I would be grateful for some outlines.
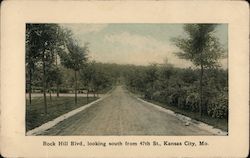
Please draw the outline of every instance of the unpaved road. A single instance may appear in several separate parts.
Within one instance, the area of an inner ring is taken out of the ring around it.
[[[128,92],[122,86],[118,86],[114,91],[112,91],[111,95],[81,112],[61,122],[52,128],[41,134],[44,135],[212,135],[212,134],[197,127],[193,125],[185,126],[185,122],[181,121],[177,117],[170,115],[155,108],[149,105],[138,100]]]

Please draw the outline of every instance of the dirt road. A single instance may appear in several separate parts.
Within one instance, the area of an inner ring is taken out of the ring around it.
[[[70,118],[63,121],[52,128],[41,134],[44,135],[212,135],[212,134],[197,127],[193,125],[185,126],[185,122],[182,121],[173,116],[159,110],[149,105],[138,100],[133,96],[126,90],[122,86],[118,86],[111,94],[110,96],[95,104],[83,111],[75,115]]]

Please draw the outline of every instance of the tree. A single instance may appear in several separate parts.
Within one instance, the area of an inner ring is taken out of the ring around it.
[[[144,81],[146,85],[146,89],[145,96],[146,99],[153,99],[152,97],[153,91],[154,93],[156,86],[155,88],[155,83],[158,78],[157,69],[158,68],[156,64],[151,64],[153,65],[149,65],[146,70],[145,73]]]
[[[206,68],[219,67],[218,60],[223,57],[224,51],[224,50],[219,42],[219,41],[214,35],[215,30],[216,26],[215,24],[187,24],[185,25],[184,26],[184,30],[187,34],[187,37],[182,38],[182,37],[177,38],[173,39],[174,44],[179,48],[180,48],[181,52],[177,52],[176,54],[181,58],[186,59],[191,61],[195,66],[200,67],[199,91],[200,99],[200,103],[199,108],[200,116],[202,116],[203,104],[203,79],[204,71]]]
[[[106,73],[105,72],[105,71],[101,65],[99,65],[95,64],[94,66],[95,70],[93,76],[92,74],[92,79],[91,83],[94,93],[94,97],[96,94],[98,98],[99,89],[100,90],[106,88],[109,83],[109,79],[110,79],[109,75]]]
[[[59,87],[62,83],[62,68],[59,61],[60,61],[60,56],[65,53],[66,47],[65,41],[67,41],[68,37],[71,37],[72,35],[72,33],[68,30],[67,30],[60,28],[59,32],[58,30],[57,38],[58,38],[60,42],[57,42],[56,45],[53,50],[52,50],[55,55],[55,65],[59,73],[57,73],[56,82],[56,89],[57,97],[59,97],[59,93],[60,89]]]
[[[61,33],[61,28],[56,24],[27,24],[27,28],[26,37],[27,35],[26,40],[29,44],[26,49],[26,51],[31,54],[27,54],[28,59],[29,63],[34,64],[36,63],[32,59],[33,55],[36,59],[36,62],[41,64],[42,66],[42,76],[43,92],[44,100],[45,114],[47,114],[47,110],[46,91],[46,81],[47,75],[46,73],[47,67],[51,65],[55,60],[55,55],[54,50],[58,47],[62,46],[63,42],[62,38],[59,38]]]
[[[68,51],[69,52],[61,54],[62,64],[63,65],[67,68],[74,70],[75,88],[75,104],[77,104],[77,74],[78,72],[83,66],[86,63],[87,59],[87,53],[89,52],[88,45],[89,44],[85,44],[84,47],[81,47],[76,40],[75,40],[70,37],[69,36],[66,42],[66,47]]]
[[[46,77],[47,88],[49,89],[50,97],[50,101],[51,99],[51,92],[52,90],[50,89],[56,85],[60,85],[62,82],[62,73],[60,71],[59,67],[56,67],[58,66],[52,64],[52,66],[51,64],[49,67],[46,68],[48,69],[47,72],[47,79]]]
[[[28,78],[29,91],[28,89],[29,95],[29,103],[31,106],[31,102],[32,84],[32,77],[34,73],[35,67],[37,65],[35,65],[38,60],[40,54],[39,53],[39,44],[37,43],[38,41],[36,40],[37,36],[37,31],[36,33],[37,28],[36,25],[31,24],[27,24],[26,27],[26,61],[26,69],[28,69],[28,71],[26,71],[29,79]]]
[[[95,63],[93,62],[91,62],[87,64],[86,65],[83,69],[84,70],[80,71],[80,78],[83,83],[83,84],[87,90],[87,103],[89,100],[89,93],[91,89],[91,82],[92,82],[95,71],[94,66]]]
[[[170,78],[173,74],[173,69],[174,69],[172,65],[167,63],[160,65],[157,71],[157,76],[158,76],[156,88],[160,93],[161,97],[160,97],[163,101],[167,101],[167,97],[169,93],[169,80]]]

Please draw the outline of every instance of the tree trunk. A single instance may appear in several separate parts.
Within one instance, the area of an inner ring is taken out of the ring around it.
[[[57,82],[57,97],[59,97],[59,84]]]
[[[50,100],[51,102],[52,98],[51,93],[51,88],[49,88]]]
[[[87,90],[87,104],[89,102],[89,98],[88,93],[89,95],[89,90]]]
[[[75,106],[77,103],[77,71],[75,69]]]
[[[201,65],[200,80],[200,105],[199,109],[200,117],[202,117],[203,102],[203,76],[204,68],[202,63]]]
[[[31,100],[32,86],[32,74],[30,73],[32,73],[30,65],[29,66],[29,105],[31,105]]]
[[[59,97],[59,87],[58,80],[56,84],[57,88],[57,97]],[[56,68],[58,66],[57,61],[57,53],[55,57],[56,57],[55,61],[56,59]]]
[[[46,115],[47,113],[47,107],[46,92],[46,76],[45,65],[46,67],[45,62],[45,52],[43,52],[43,59],[42,57],[43,65],[43,80],[42,78],[43,84],[43,89],[44,103],[44,109],[45,107],[44,111]]]
[[[31,105],[31,98],[32,84],[32,76],[31,72],[32,74],[31,63],[31,57],[29,53],[28,58],[28,62],[29,76],[29,91],[28,89],[29,97],[29,105]]]

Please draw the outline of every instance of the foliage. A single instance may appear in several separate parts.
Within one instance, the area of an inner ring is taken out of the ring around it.
[[[52,87],[56,85],[56,84],[60,84],[58,85],[62,84],[62,73],[59,67],[54,66],[56,65],[50,65],[52,66],[48,67],[46,79],[47,87]]]
[[[76,40],[70,39],[69,39],[66,44],[67,51],[66,52],[61,54],[61,61],[62,65],[63,65],[67,68],[72,69],[76,71],[79,71],[83,66],[85,61],[86,62],[87,60],[87,53],[89,52],[88,47],[88,46],[86,43],[84,47],[80,46]]]
[[[107,64],[97,63],[93,61],[89,63],[80,71],[80,77],[81,81],[86,89],[95,93],[97,93],[97,92],[112,86],[116,80],[116,79],[119,74],[115,73],[118,69],[115,68],[115,65],[111,64]]]
[[[30,105],[31,103],[31,95],[32,87],[31,89],[32,81],[32,75],[33,77],[35,67],[42,67],[42,81],[44,97],[44,108],[46,114],[47,112],[46,91],[47,91],[46,87],[47,81],[52,81],[47,79],[48,75],[47,76],[48,71],[53,64],[55,60],[55,56],[56,56],[55,50],[60,50],[64,43],[63,40],[62,31],[59,26],[60,25],[54,24],[27,24],[26,27],[26,68],[28,69],[29,81],[29,95]]]
[[[61,56],[61,61],[62,65],[69,69],[75,70],[74,71],[75,91],[75,104],[77,104],[77,95],[78,87],[77,72],[81,69],[82,69],[84,65],[87,60],[87,54],[89,51],[88,46],[86,43],[84,47],[80,46],[77,41],[68,36],[65,40],[66,44],[66,49],[65,53],[62,53]]]
[[[89,44],[83,46],[75,39],[71,31],[61,28],[56,24],[26,24],[26,65],[27,87],[26,91],[31,94],[33,85],[33,91],[44,92],[46,98],[47,87],[53,92],[55,91],[55,86],[64,85],[58,91],[68,93],[74,90],[77,98],[77,89],[86,90],[89,92],[98,93],[106,89],[110,89],[113,85],[125,83],[130,90],[140,94],[146,99],[153,100],[173,106],[187,111],[198,112],[202,101],[204,105],[202,110],[205,115],[216,118],[226,118],[228,111],[228,93],[227,89],[228,85],[227,75],[227,70],[220,69],[217,60],[223,57],[223,50],[217,39],[213,34],[216,25],[200,24],[192,24],[185,25],[184,29],[187,34],[184,38],[174,38],[173,41],[180,50],[177,54],[180,57],[192,61],[194,65],[201,68],[197,69],[188,68],[184,69],[176,68],[167,63],[161,65],[153,64],[146,66],[124,65],[101,63],[90,61],[87,56],[89,52]],[[79,79],[76,78],[79,72]],[[46,105],[46,100],[42,101]],[[202,86],[202,94],[200,88]],[[201,101],[200,96],[203,96]]]
[[[203,65],[205,68],[209,68],[219,66],[218,63],[218,59],[222,58],[224,55],[224,50],[219,41],[214,35],[214,33],[216,25],[214,24],[186,24],[184,27],[185,32],[188,34],[188,37],[180,38],[174,38],[172,39],[174,43],[181,51],[176,53],[180,58],[187,59],[191,61],[197,66]]]
[[[153,100],[162,103],[170,105],[186,111],[199,112],[199,106],[200,102],[199,95],[199,70],[190,68],[182,69],[164,65],[152,65],[148,67],[135,66],[127,67],[129,73],[124,75],[125,81],[129,89],[135,92],[138,92],[143,95],[145,99]],[[228,113],[228,94],[227,89],[228,85],[227,76],[227,70],[219,69],[210,69],[208,73],[204,77],[204,106],[203,113],[208,116],[216,118],[226,118]],[[149,79],[151,74],[153,79]]]
[[[218,61],[219,59],[223,57],[224,51],[224,50],[219,42],[219,41],[214,35],[214,33],[216,25],[214,24],[187,24],[184,26],[184,30],[187,34],[187,37],[181,38],[181,37],[172,39],[174,43],[180,50],[180,52],[175,53],[181,58],[189,60],[196,66],[200,66],[200,78],[199,80],[200,84],[199,89],[200,103],[199,103],[200,116],[202,116],[203,112],[207,107],[208,106],[204,106],[204,102],[203,97],[204,97],[203,90],[203,80],[204,70],[207,68],[215,68],[219,66]]]

